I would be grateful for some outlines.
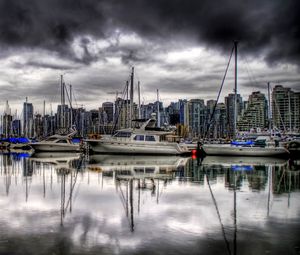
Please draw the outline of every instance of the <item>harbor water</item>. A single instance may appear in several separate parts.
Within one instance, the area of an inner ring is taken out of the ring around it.
[[[264,158],[242,158],[208,157],[203,159],[168,156],[157,157],[142,156],[94,155],[87,158],[79,154],[46,153],[29,155],[22,153],[2,153],[0,159],[0,254],[121,254],[300,254],[300,162],[295,160]]]

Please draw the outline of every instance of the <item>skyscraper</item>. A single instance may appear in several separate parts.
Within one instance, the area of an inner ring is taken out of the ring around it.
[[[273,121],[273,125],[279,129],[283,130],[288,131],[299,129],[300,116],[299,115],[299,92],[296,93],[289,88],[285,88],[281,85],[276,85],[272,92],[272,107]]]
[[[188,117],[189,115],[188,121],[188,125],[191,132],[193,136],[203,136],[205,132],[206,128],[206,108],[203,99],[192,99],[188,101]]]
[[[234,126],[235,102],[235,94],[230,93],[226,98],[225,96],[225,102],[227,118],[228,124],[227,122],[228,130],[228,134],[230,137],[234,137],[235,133],[233,133],[237,130],[234,130]],[[236,104],[237,110],[237,122],[238,120],[243,108],[242,98],[239,93],[238,95],[237,93],[237,100]]]
[[[107,119],[105,120],[108,122],[104,124],[112,123],[114,120],[114,104],[111,102],[104,102],[102,105],[102,111],[106,113]]]
[[[246,108],[243,114],[238,122],[238,130],[241,131],[250,131],[251,128],[256,128],[263,129],[267,127],[268,121],[268,110],[266,96],[259,91],[256,92],[253,92],[249,97],[248,103]]]
[[[33,107],[32,103],[28,103],[26,99],[26,101],[23,105],[23,132],[24,136],[29,137],[33,137]]]

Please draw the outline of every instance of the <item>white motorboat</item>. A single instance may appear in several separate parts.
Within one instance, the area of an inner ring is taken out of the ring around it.
[[[85,140],[93,151],[97,153],[107,153],[130,154],[134,154],[167,155],[178,155],[187,154],[190,152],[187,146],[180,144],[176,142],[170,142],[167,140],[167,136],[172,134],[172,132],[164,131],[160,129],[155,127],[156,119],[150,119],[148,120],[135,120],[136,125],[135,128],[131,128],[119,130],[115,132],[112,136],[107,137],[103,137],[100,139],[89,139]]]
[[[58,135],[53,135],[39,142],[31,143],[28,144],[36,151],[55,152],[75,152],[80,151],[80,144],[76,143],[73,143],[71,138],[70,136]]]
[[[258,137],[253,145],[246,146],[242,146],[229,144],[205,144],[201,146],[206,154],[207,155],[230,156],[251,156],[268,157],[289,156],[289,151],[284,147],[276,146],[275,141],[272,141],[270,137],[266,136]]]

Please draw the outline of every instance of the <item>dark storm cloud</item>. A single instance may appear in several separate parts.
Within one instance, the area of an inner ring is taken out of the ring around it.
[[[0,42],[2,47],[13,48],[23,47],[28,48],[40,48],[57,52],[62,56],[88,64],[98,58],[101,52],[95,55],[90,52],[87,46],[87,42],[83,40],[80,45],[84,54],[78,59],[71,48],[72,43],[77,36],[91,35],[97,38],[107,38],[111,32],[118,28],[125,32],[134,32],[150,41],[155,41],[162,44],[172,40],[187,41],[196,39],[200,43],[208,47],[228,51],[233,40],[241,40],[241,51],[251,54],[265,53],[265,58],[269,63],[286,62],[300,64],[300,33],[299,26],[300,22],[298,12],[300,8],[300,2],[296,0],[249,0],[245,1],[233,0],[214,1],[208,0],[171,0],[158,0],[154,1],[138,0],[51,0],[46,1],[32,0],[1,0],[0,5]],[[122,57],[124,63],[146,60],[138,55],[139,47],[125,52]]]

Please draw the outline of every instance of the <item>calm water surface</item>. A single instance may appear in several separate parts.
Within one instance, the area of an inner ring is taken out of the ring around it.
[[[25,154],[2,154],[0,160],[0,254],[300,254],[300,162],[275,159],[206,157],[203,161],[191,158],[169,157],[122,156],[96,155],[84,160],[78,154],[35,154],[29,157]]]

